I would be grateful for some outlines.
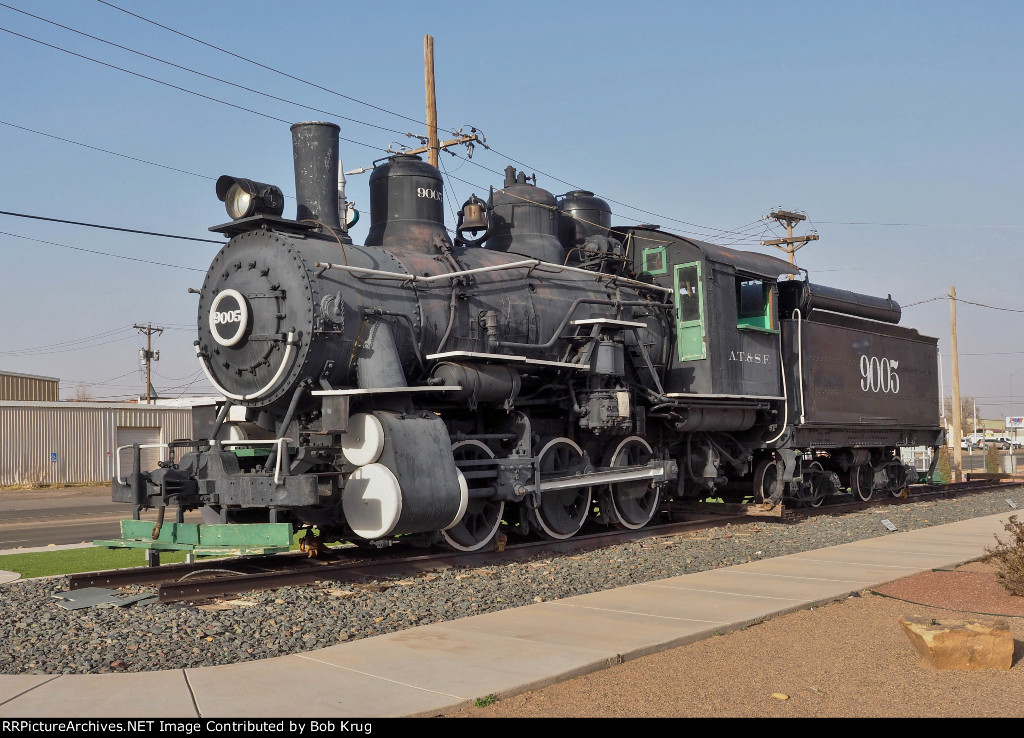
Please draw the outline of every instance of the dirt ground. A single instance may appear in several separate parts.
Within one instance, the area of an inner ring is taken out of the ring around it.
[[[927,572],[836,602],[772,619],[755,626],[646,657],[525,694],[501,697],[488,706],[464,708],[451,717],[1023,717],[1024,705],[1024,598],[1013,597],[998,583],[992,566],[976,562],[953,572]],[[935,670],[912,646],[897,620],[907,615],[949,618],[1006,619],[1015,639],[1013,666],[1008,670]]]

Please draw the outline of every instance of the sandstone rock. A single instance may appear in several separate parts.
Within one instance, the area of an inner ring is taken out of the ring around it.
[[[927,617],[903,616],[899,621],[908,637],[917,650],[937,669],[977,670],[986,668],[1011,669],[1014,649],[1014,642],[1007,620],[932,619]]]

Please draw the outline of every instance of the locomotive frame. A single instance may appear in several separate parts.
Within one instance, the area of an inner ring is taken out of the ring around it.
[[[510,166],[502,189],[465,203],[453,243],[445,228],[440,173],[414,156],[391,156],[371,175],[371,227],[364,246],[354,245],[337,215],[337,125],[309,122],[292,126],[299,216],[286,220],[279,188],[245,179],[223,176],[216,187],[234,220],[211,229],[231,238],[212,263],[200,292],[197,359],[225,402],[194,410],[195,438],[171,443],[171,459],[152,471],[141,469],[138,446],[130,473],[114,475],[113,499],[132,504],[134,517],[148,507],[200,508],[210,522],[286,522],[318,529],[324,538],[377,543],[398,539],[471,551],[489,546],[500,531],[568,539],[589,522],[637,530],[652,521],[672,500],[718,499],[817,505],[846,487],[865,500],[877,490],[898,493],[908,482],[898,448],[943,443],[938,417],[937,341],[897,325],[901,312],[895,302],[814,285],[786,261],[673,235],[655,226],[611,226],[608,205],[588,192],[576,190],[557,199]]]

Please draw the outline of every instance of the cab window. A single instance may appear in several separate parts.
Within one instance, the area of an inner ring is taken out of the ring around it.
[[[764,280],[738,276],[736,293],[738,324],[739,329],[770,331],[776,330],[772,299],[773,294],[772,283]]]

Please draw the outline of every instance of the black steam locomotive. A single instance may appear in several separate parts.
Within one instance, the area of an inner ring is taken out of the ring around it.
[[[587,191],[555,197],[509,166],[503,187],[463,204],[454,241],[444,226],[443,185],[438,170],[412,155],[384,159],[370,177],[371,224],[364,246],[353,245],[340,218],[337,182],[339,128],[327,122],[292,126],[298,205],[297,219],[282,218],[284,197],[273,185],[223,176],[216,187],[233,220],[212,230],[230,237],[210,267],[199,295],[197,358],[224,403],[194,410],[195,439],[173,443],[171,461],[142,470],[137,447],[132,471],[113,480],[113,498],[141,508],[175,506],[181,511],[200,507],[210,522],[288,522],[313,528],[332,540],[441,542],[463,551],[488,546],[500,531],[567,539],[589,522],[635,530],[678,501],[714,498],[817,505],[846,488],[865,501],[876,491],[899,493],[908,482],[899,447],[940,445],[936,340],[897,325],[902,311],[895,302],[811,284],[787,261],[675,236],[653,225],[612,226],[610,207]]]

